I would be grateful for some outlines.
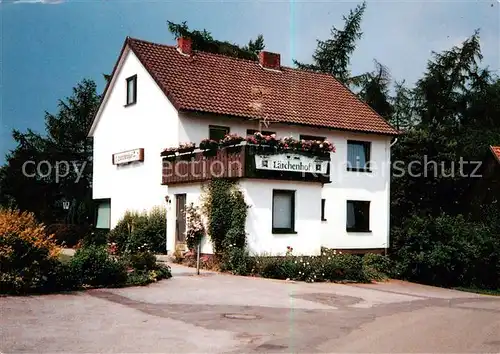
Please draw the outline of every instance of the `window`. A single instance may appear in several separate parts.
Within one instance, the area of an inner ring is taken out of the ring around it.
[[[325,214],[325,205],[326,201],[325,199],[321,199],[321,221],[326,221]]]
[[[324,141],[327,139],[324,137],[308,135],[300,135],[300,140],[305,140],[320,141]]]
[[[369,224],[370,210],[370,201],[347,201],[347,218],[346,227],[347,231],[356,232],[370,232]]]
[[[347,164],[347,171],[363,171],[370,172],[369,164],[370,162],[370,142],[356,141],[348,141]]]
[[[96,226],[94,226],[98,229],[110,229],[111,200],[109,199],[102,199],[104,200],[99,200],[97,201],[96,220]]]
[[[273,190],[272,223],[272,233],[295,233],[294,229],[295,217],[295,191],[287,190]]]
[[[209,128],[209,139],[211,139],[217,141],[218,141],[224,138],[226,136],[225,135],[229,134],[229,127],[220,126],[216,126],[210,125]]]
[[[257,132],[259,132],[259,130],[252,129],[248,129],[247,132],[247,136],[251,136],[255,134]],[[260,131],[261,133],[262,134],[267,136],[268,135],[276,134],[275,132],[269,131]]]
[[[126,106],[131,105],[136,103],[137,99],[137,75],[132,76],[126,79],[127,85],[127,93]]]

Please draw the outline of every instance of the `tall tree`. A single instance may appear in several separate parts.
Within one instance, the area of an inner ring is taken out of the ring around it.
[[[169,31],[176,37],[188,37],[192,39],[193,49],[208,52],[245,59],[256,60],[259,52],[263,50],[265,46],[263,37],[260,33],[255,40],[250,40],[248,44],[242,47],[227,41],[222,41],[216,40],[212,37],[211,33],[204,29],[202,31],[196,30],[190,30],[186,21],[179,24],[169,21],[167,21]]]
[[[48,223],[65,221],[84,223],[90,215],[91,201],[92,141],[86,137],[95,112],[99,104],[100,98],[96,91],[96,84],[90,80],[84,80],[73,88],[73,94],[64,100],[60,100],[58,105],[59,109],[56,114],[45,113],[45,135],[38,134],[28,129],[25,133],[15,130],[12,135],[18,146],[6,156],[6,165],[2,168],[0,176],[0,204],[7,205],[14,205],[23,210],[33,211],[42,221]],[[70,207],[68,211],[62,210],[62,201],[70,201]],[[55,175],[57,168],[59,175]]]
[[[295,65],[301,69],[306,69],[331,74],[340,81],[348,84],[351,78],[349,65],[350,63],[350,57],[356,47],[356,41],[362,37],[361,26],[361,21],[367,4],[364,2],[351,11],[347,17],[343,16],[344,26],[341,30],[334,26],[331,28],[331,38],[324,40],[317,40],[317,47],[312,57],[313,64],[305,64],[294,60]]]
[[[358,95],[379,114],[387,120],[390,120],[393,112],[393,108],[390,102],[389,93],[389,88],[391,81],[391,77],[388,68],[376,60],[374,60],[375,70],[361,76],[358,83],[361,89]]]

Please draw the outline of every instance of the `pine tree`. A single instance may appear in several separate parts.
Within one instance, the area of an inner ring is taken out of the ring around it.
[[[340,81],[347,84],[350,79],[350,71],[349,67],[351,54],[353,53],[356,47],[356,41],[362,37],[362,33],[360,29],[362,17],[366,8],[365,2],[357,6],[353,11],[352,9],[347,17],[343,16],[344,24],[343,29],[339,29],[333,26],[331,30],[331,38],[326,40],[317,40],[317,47],[313,56],[313,64],[306,64],[294,61],[298,68],[311,70],[331,74]]]

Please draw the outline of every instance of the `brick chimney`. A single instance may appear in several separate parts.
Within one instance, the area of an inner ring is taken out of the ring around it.
[[[191,55],[192,53],[192,42],[191,38],[190,38],[181,37],[177,38],[177,45],[178,51],[182,54],[187,55]]]
[[[275,70],[280,70],[280,54],[265,51],[261,51],[259,54],[259,62],[262,67]]]

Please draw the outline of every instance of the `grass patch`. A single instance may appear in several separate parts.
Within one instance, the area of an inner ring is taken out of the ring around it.
[[[495,290],[491,289],[483,289],[471,288],[457,287],[453,289],[461,291],[474,293],[486,295],[500,296],[500,289]]]

